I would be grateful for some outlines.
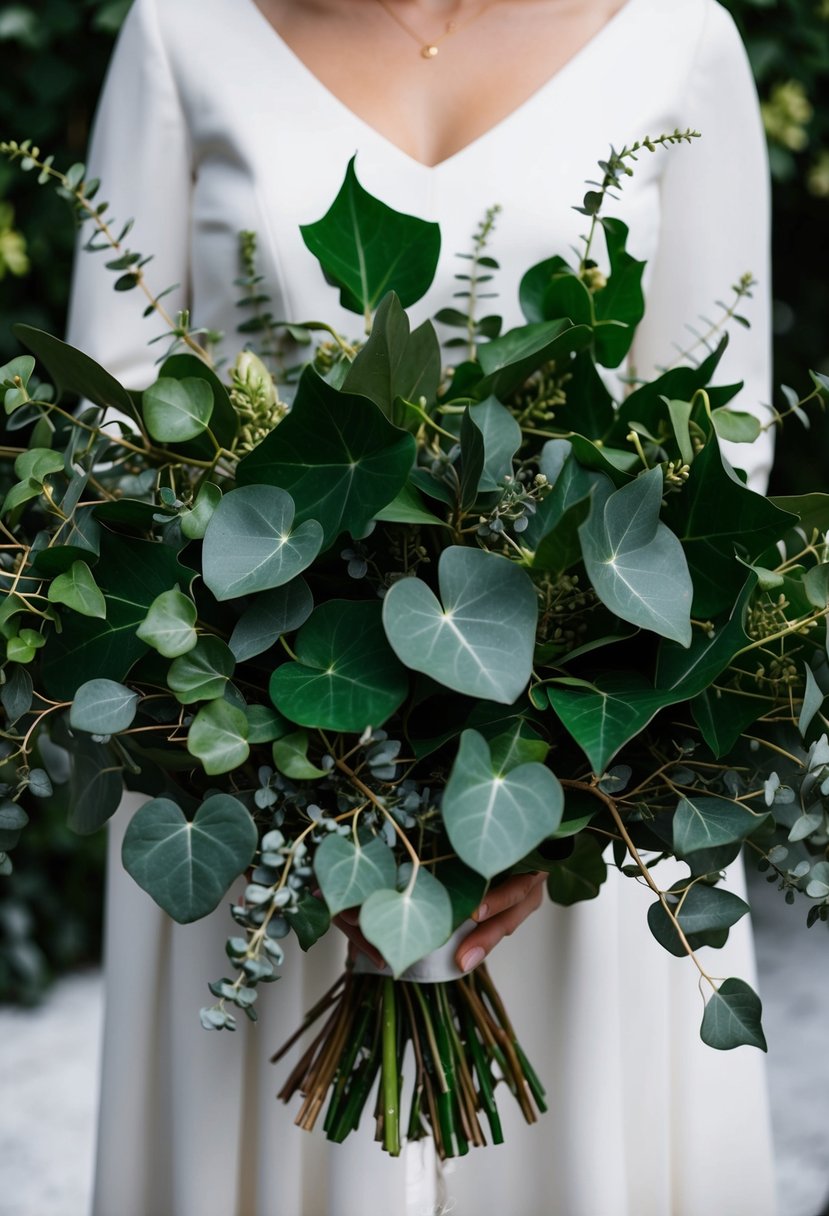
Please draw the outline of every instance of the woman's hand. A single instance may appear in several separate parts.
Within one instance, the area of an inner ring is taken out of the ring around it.
[[[505,936],[511,935],[529,915],[538,909],[542,903],[545,877],[544,873],[534,872],[526,874],[514,876],[488,891],[483,902],[472,915],[479,925],[465,937],[455,954],[455,960],[460,969],[466,972],[479,964]]]
[[[511,935],[529,915],[538,909],[542,903],[545,874],[535,872],[511,877],[488,892],[484,901],[471,916],[479,925],[465,937],[455,954],[455,961],[461,970],[468,971],[479,964],[505,936]],[[377,949],[368,942],[359,929],[359,908],[343,911],[332,922],[349,938],[350,948],[366,954],[379,969],[385,966],[385,961]]]

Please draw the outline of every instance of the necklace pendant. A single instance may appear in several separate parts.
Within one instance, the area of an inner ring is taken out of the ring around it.
[[[421,49],[421,56],[425,59],[432,59],[438,55],[438,47],[433,44],[426,44]]]

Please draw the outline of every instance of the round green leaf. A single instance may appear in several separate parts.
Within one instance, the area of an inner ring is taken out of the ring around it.
[[[194,627],[197,619],[197,609],[195,603],[178,589],[174,588],[157,596],[150,606],[147,615],[136,631],[137,636],[167,658],[174,658],[186,654],[196,646],[198,638]]]
[[[211,776],[233,771],[247,760],[250,750],[248,742],[249,727],[247,717],[242,710],[221,699],[217,699],[200,708],[190,726],[187,739],[187,750],[202,761],[205,772]]]
[[[374,601],[359,602],[332,600],[318,607],[297,635],[294,648],[298,661],[282,664],[271,676],[270,695],[277,709],[299,725],[342,731],[362,731],[367,726],[379,726],[399,707],[408,690],[408,678],[389,646],[381,624],[381,605]]]
[[[134,719],[138,703],[138,694],[125,686],[112,680],[101,678],[86,682],[77,690],[70,709],[69,718],[71,728],[97,734],[114,734],[127,729]]]
[[[452,931],[452,904],[446,888],[425,869],[420,866],[413,887],[401,893],[387,889],[378,890],[371,894],[362,906],[360,917],[360,928],[367,940],[378,949],[390,966],[395,977],[399,977],[406,968],[447,941]]]
[[[62,603],[82,615],[102,619],[106,619],[106,602],[103,594],[97,585],[87,564],[80,560],[73,562],[68,571],[57,576],[50,585],[48,591],[48,601],[55,603]]]
[[[222,496],[222,492],[220,488],[212,483],[206,481],[199,489],[194,505],[191,509],[182,513],[180,517],[180,524],[183,535],[191,540],[203,539],[208,524]]]
[[[181,704],[187,704],[200,700],[212,700],[222,697],[235,666],[234,656],[226,644],[214,636],[206,635],[198,640],[195,646],[185,654],[173,660],[169,669],[167,679],[169,687]]]
[[[313,608],[313,598],[306,582],[299,576],[286,585],[258,595],[238,620],[229,641],[229,645],[238,662],[243,662],[269,649],[283,633],[291,632],[299,628],[309,617]]]
[[[205,583],[219,600],[225,600],[287,584],[312,563],[322,547],[323,531],[316,519],[309,519],[294,529],[294,500],[284,490],[268,485],[250,485],[232,491],[225,495],[214,511],[205,533],[202,558]]]
[[[210,420],[214,403],[213,389],[206,380],[196,378],[174,379],[170,377],[161,377],[142,394],[142,410],[147,430],[153,438],[161,442],[181,442],[192,439],[204,432]]]
[[[376,890],[387,889],[395,890],[397,868],[393,852],[383,841],[375,837],[364,844],[335,834],[326,837],[315,851],[314,870],[330,914],[334,916],[345,909],[361,905]]]
[[[538,610],[536,592],[528,575],[508,559],[477,549],[454,546],[443,551],[438,564],[441,604],[427,584],[417,578],[403,578],[392,586],[383,601],[383,619],[387,636],[397,656],[411,669],[425,673],[447,687],[470,696],[510,704],[524,691],[531,674]]]
[[[203,801],[192,822],[188,822],[180,808],[168,798],[156,798],[144,804],[130,822],[123,841],[122,856],[124,867],[137,883],[178,923],[191,923],[215,909],[234,881],[252,861],[258,841],[258,834],[251,816],[241,802],[226,794],[215,794]]]
[[[518,765],[505,773],[493,762],[488,743],[476,730],[465,730],[461,736],[460,746],[443,795],[442,808],[445,825],[453,849],[468,866],[488,879],[505,870],[527,854],[555,831],[562,817],[564,802],[562,789],[554,774],[542,764],[534,761]]]

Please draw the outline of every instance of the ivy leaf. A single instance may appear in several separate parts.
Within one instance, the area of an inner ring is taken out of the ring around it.
[[[237,484],[242,486],[254,483],[278,486],[288,492],[294,500],[299,524],[311,518],[322,524],[326,547],[344,530],[359,537],[374,516],[394,499],[406,483],[416,455],[414,437],[388,422],[378,407],[367,398],[341,391],[326,383],[310,366],[303,373],[289,415],[237,465]]]
[[[576,836],[572,854],[551,866],[547,880],[547,890],[553,902],[565,906],[596,898],[607,876],[607,865],[604,860],[602,846],[594,836],[581,833]]]
[[[294,503],[288,492],[270,485],[250,485],[226,493],[216,507],[206,528],[202,553],[204,581],[218,600],[227,600],[287,584],[309,566],[318,554],[323,542],[322,526],[313,518],[294,528]]]
[[[441,604],[428,585],[417,578],[401,579],[390,588],[383,602],[383,621],[389,641],[400,660],[413,670],[423,672],[445,686],[474,697],[511,704],[525,688],[530,677],[538,610],[536,592],[528,575],[508,559],[477,549],[453,546],[441,552],[438,569]]]
[[[140,420],[129,392],[108,372],[83,352],[45,332],[27,325],[18,324],[12,327],[14,334],[37,358],[46,368],[60,398],[67,393],[72,393],[103,408],[112,407],[124,414],[140,425]]]
[[[354,167],[356,157],[351,157],[343,184],[332,206],[321,220],[299,227],[305,244],[319,261],[326,277],[340,287],[340,301],[343,307],[364,315],[371,314],[387,291],[395,291],[403,307],[410,307],[424,295],[434,279],[440,250],[440,230],[438,225],[394,210],[367,192],[358,181]]]
[[[690,617],[693,587],[682,547],[678,539],[660,520],[663,480],[661,468],[653,468],[612,494],[595,490],[590,514],[579,530],[586,569],[597,595],[611,611],[624,620],[672,639],[685,646],[690,644],[692,636]]]
[[[446,888],[424,868],[419,867],[413,887],[401,893],[386,889],[374,891],[362,906],[360,914],[360,928],[367,940],[379,950],[397,978],[412,964],[447,941],[452,931],[452,905]]]
[[[327,932],[331,922],[331,918],[324,902],[314,896],[306,889],[300,893],[296,908],[287,908],[284,914],[296,935],[301,949],[306,952]]]
[[[629,231],[623,222],[615,218],[609,217],[601,219],[610,263],[610,272],[605,286],[593,296],[596,319],[595,339],[596,361],[607,368],[617,368],[631,348],[636,327],[644,315],[645,303],[641,285],[645,262],[634,258],[625,250]]]
[[[95,734],[115,734],[128,728],[133,723],[138,703],[138,694],[121,684],[107,679],[94,679],[81,685],[75,694],[69,713],[70,727]]]
[[[546,690],[550,704],[569,733],[585,753],[595,773],[602,774],[621,747],[640,732],[663,707],[675,703],[678,698],[673,692],[654,689],[639,673],[611,672],[604,676],[596,677],[592,683],[569,678],[548,686]]]
[[[206,635],[198,640],[195,646],[183,655],[173,660],[168,671],[167,683],[181,704],[189,704],[199,700],[212,700],[222,697],[235,667],[234,656],[226,644],[214,636]]]
[[[159,595],[151,604],[146,617],[136,631],[137,636],[164,657],[175,658],[185,654],[196,646],[198,638],[195,628],[197,609],[195,603],[178,589],[174,588]]]
[[[292,780],[317,780],[327,775],[326,771],[313,765],[307,756],[308,746],[308,733],[302,730],[287,734],[273,744],[272,752],[275,765],[278,771]]]
[[[210,796],[202,803],[192,821],[188,821],[176,803],[166,798],[156,798],[144,804],[133,817],[124,836],[122,854],[124,867],[134,880],[178,923],[192,923],[216,908],[234,881],[252,861],[258,842],[258,835],[254,822],[244,805],[232,796],[223,793]]]
[[[331,600],[317,607],[295,638],[294,649],[298,661],[284,663],[277,668],[270,680],[270,695],[279,712],[300,725],[340,731],[361,731],[368,725],[379,726],[399,707],[408,690],[408,679],[387,641],[381,625],[381,607],[380,603]]]
[[[724,939],[720,936],[750,911],[748,904],[730,891],[697,882],[689,888],[679,907],[682,890],[688,886],[688,880],[679,880],[668,895],[669,903],[692,949],[696,949],[702,945],[721,945]],[[686,957],[687,952],[660,900],[658,900],[649,906],[647,917],[649,927],[656,940],[670,953],[677,957]]]
[[[49,584],[48,595],[49,602],[63,604],[84,616],[102,619],[106,619],[106,601],[88,566],[84,561],[76,560],[65,573],[59,575]]]
[[[531,760],[503,772],[493,761],[489,746],[481,733],[468,729],[463,732],[442,800],[443,818],[453,849],[466,864],[486,878],[491,878],[522,858],[554,832],[562,817],[564,801],[561,786],[551,771],[542,764]]]
[[[587,348],[591,343],[592,332],[588,326],[572,326],[569,321],[556,320],[518,327],[507,332],[503,336],[480,345],[478,351],[480,372],[485,373],[474,385],[474,395],[480,400],[493,396],[501,400],[507,399],[512,392],[521,386],[534,371],[553,359],[565,366],[569,356]]]
[[[236,623],[229,641],[229,646],[237,661],[241,663],[269,649],[283,634],[298,629],[309,617],[313,608],[313,598],[306,582],[300,576],[287,584],[257,596]]]
[[[383,841],[375,837],[363,844],[338,835],[328,835],[319,846],[314,854],[314,871],[332,918],[345,909],[361,905],[375,891],[383,889],[395,889],[397,868],[393,852]]]
[[[707,849],[743,840],[769,818],[767,814],[754,814],[741,803],[723,797],[693,794],[684,796],[680,799],[673,821],[673,849],[680,858],[702,849]]]
[[[193,719],[188,731],[187,748],[190,754],[200,759],[207,774],[216,775],[229,772],[243,764],[248,758],[250,750],[248,743],[249,728],[247,718],[243,711],[222,699],[216,699],[201,707]]]
[[[767,1044],[761,1024],[762,1005],[758,996],[748,984],[737,978],[727,978],[708,1000],[703,1017],[700,1034],[703,1041],[713,1048],[727,1050],[743,1045],[753,1046],[767,1052]]]
[[[142,410],[147,430],[152,437],[160,442],[177,443],[192,439],[204,432],[209,424],[213,408],[213,392],[206,380],[193,378],[177,379],[162,376],[151,386],[144,391],[142,397]]]
[[[825,697],[809,665],[805,663],[805,687],[801,709],[798,721],[798,728],[801,735],[805,737],[811,723],[823,704]]]
[[[436,516],[426,509],[422,499],[413,484],[407,483],[390,503],[378,511],[375,517],[378,521],[411,524],[424,524],[430,526],[448,526],[445,521]]]
[[[9,725],[13,725],[16,721],[30,710],[33,699],[33,681],[25,667],[20,665],[5,669],[5,681],[0,687],[0,701],[6,713]]]
[[[436,398],[442,368],[439,343],[433,327],[428,320],[411,334],[408,318],[396,293],[388,292],[383,298],[374,317],[369,337],[351,364],[342,385],[343,391],[361,395],[373,401],[395,425],[406,426],[401,410],[395,407],[398,400],[413,401],[424,396],[428,404]]]
[[[70,770],[67,823],[70,829],[80,835],[89,835],[98,830],[118,809],[123,793],[123,776],[121,766],[115,763],[111,749],[106,745],[97,742],[84,734],[80,734],[71,741],[72,762]]]

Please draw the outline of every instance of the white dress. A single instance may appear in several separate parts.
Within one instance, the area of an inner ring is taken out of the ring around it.
[[[642,157],[611,209],[631,225],[633,253],[648,259],[649,312],[636,340],[635,363],[642,374],[666,362],[745,270],[761,283],[746,307],[753,329],[736,329],[718,381],[745,379],[741,403],[751,409],[770,398],[768,199],[764,145],[750,70],[730,16],[713,0],[629,0],[608,25],[538,92],[490,131],[435,167],[426,167],[393,145],[332,95],[281,40],[251,0],[136,0],[119,42],[99,113],[90,159],[119,218],[136,217],[132,246],[156,256],[147,273],[157,290],[179,282],[172,307],[192,301],[195,323],[226,331],[228,354],[237,346],[237,233],[256,230],[275,316],[300,321],[321,316],[356,337],[361,319],[342,310],[297,229],[327,211],[354,151],[365,188],[397,208],[441,223],[443,251],[434,285],[412,312],[417,321],[452,303],[458,259],[488,204],[503,205],[491,251],[501,261],[496,305],[508,324],[520,323],[516,284],[525,267],[576,244],[585,220],[571,209],[609,146],[692,125],[704,139]],[[651,896],[638,883],[613,875],[598,900],[566,910],[547,904],[493,955],[492,965],[527,1051],[547,1086],[552,1110],[529,1129],[506,1094],[502,1100],[507,1144],[449,1164],[439,1185],[430,1153],[414,1145],[396,1162],[382,1154],[365,1127],[341,1147],[293,1128],[291,1112],[274,1100],[279,1078],[267,1059],[338,970],[343,942],[333,933],[306,958],[290,950],[280,984],[261,992],[259,1024],[232,1035],[204,1033],[197,1022],[208,980],[225,974],[224,940],[232,926],[225,907],[195,926],[176,927],[124,873],[118,858],[120,836],[140,797],[129,794],[111,826],[106,948],[107,1003],[95,1216],[420,1216],[450,1211],[462,1216],[771,1216],[775,1203],[763,1056],[748,1047],[721,1054],[700,1044],[702,1002],[691,963],[671,957],[650,937],[645,918]],[[102,257],[84,254],[77,268],[69,335],[129,385],[141,388],[152,379],[156,320],[142,321],[135,296],[114,294]],[[717,975],[755,979],[750,926],[743,920],[706,966]],[[764,440],[735,454],[761,487],[768,473],[772,445]],[[743,872],[735,865],[729,881],[740,892]]]

